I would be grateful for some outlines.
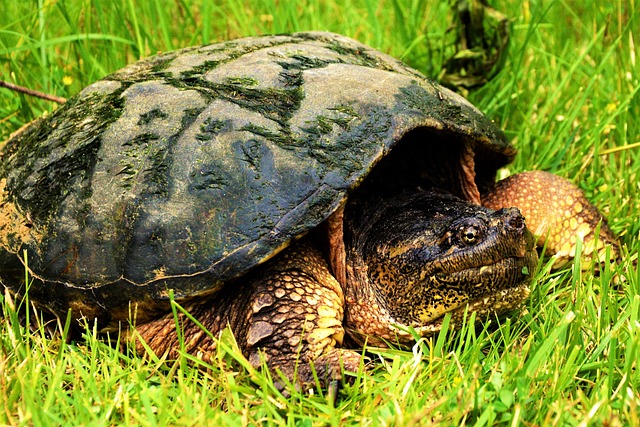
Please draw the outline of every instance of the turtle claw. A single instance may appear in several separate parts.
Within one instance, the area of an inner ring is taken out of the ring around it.
[[[286,397],[290,397],[292,393],[288,390],[291,386],[297,392],[303,391],[311,394],[316,387],[326,392],[326,397],[335,403],[339,392],[344,382],[352,382],[354,377],[350,375],[345,375],[346,372],[354,373],[359,371],[362,356],[357,352],[340,348],[331,350],[311,363],[305,363],[301,361],[293,362],[289,359],[284,358],[267,364],[271,372],[274,372],[274,386]]]
[[[337,402],[338,393],[341,385],[340,381],[334,380],[329,383],[329,385],[327,389],[327,399],[334,407]]]
[[[327,384],[326,389],[326,398],[328,402],[335,406],[338,400],[338,396],[342,385],[341,381],[337,380],[332,380]],[[283,381],[275,380],[274,385],[278,391],[282,394],[283,397],[287,399],[291,398],[292,394],[290,390],[287,386],[287,384],[292,384],[287,381]],[[312,395],[314,394],[314,387],[308,386],[304,390],[300,384],[297,384],[293,386],[296,392],[304,391],[305,394]]]

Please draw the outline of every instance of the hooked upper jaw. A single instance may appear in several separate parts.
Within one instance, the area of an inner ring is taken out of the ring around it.
[[[427,275],[438,273],[453,273],[471,268],[487,266],[507,258],[524,258],[535,251],[535,239],[526,226],[524,218],[517,208],[508,208],[493,212],[486,212],[480,208],[474,207],[466,212],[466,216],[454,221],[438,242],[440,254],[431,260],[425,260],[429,267],[424,269]]]

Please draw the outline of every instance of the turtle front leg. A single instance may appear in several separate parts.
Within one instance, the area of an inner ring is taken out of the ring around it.
[[[605,218],[586,198],[583,192],[570,181],[547,172],[539,171],[532,171],[513,175],[497,183],[489,193],[483,196],[482,205],[495,210],[505,207],[518,207],[526,219],[527,226],[538,238],[538,246],[543,247],[546,243],[546,254],[556,257],[555,269],[574,259],[578,239],[582,240],[582,254],[587,259],[595,258],[601,262],[605,261],[607,249],[611,260],[619,259],[619,242],[609,227]]]
[[[259,366],[262,357],[272,371],[280,370],[288,379],[303,385],[315,384],[311,362],[320,381],[325,384],[342,378],[342,370],[356,372],[362,357],[356,352],[339,348],[344,338],[343,318],[344,312],[344,296],[341,286],[331,274],[327,263],[319,251],[306,244],[297,244],[290,249],[254,280],[251,286],[252,294],[245,316],[245,324],[234,328],[235,337],[243,344],[245,354],[253,366]]]
[[[221,293],[207,300],[185,306],[188,312],[216,337],[229,325],[243,353],[254,367],[258,367],[264,359],[277,380],[278,370],[289,380],[302,387],[315,385],[314,370],[323,386],[342,378],[342,371],[357,371],[361,356],[356,352],[340,348],[344,335],[343,324],[344,298],[341,286],[330,273],[326,262],[319,251],[306,244],[299,244],[292,247],[265,266],[237,282],[228,284]],[[160,355],[169,352],[169,357],[176,357],[180,348],[173,316],[169,314],[157,320],[136,327],[137,331],[155,353]],[[185,351],[209,361],[215,354],[216,343],[208,334],[186,318],[180,320]]]

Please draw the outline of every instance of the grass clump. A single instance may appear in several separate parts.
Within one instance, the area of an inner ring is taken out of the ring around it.
[[[545,2],[497,0],[491,4],[511,18],[511,43],[504,67],[490,83],[469,95],[471,101],[502,127],[521,153],[504,174],[533,169],[544,169],[572,179],[605,212],[624,245],[622,263],[599,272],[579,260],[557,273],[544,261],[535,276],[530,299],[520,314],[474,326],[473,315],[460,331],[445,327],[436,337],[419,340],[411,351],[369,349],[373,368],[342,389],[337,403],[323,394],[295,393],[287,399],[277,391],[268,375],[248,369],[227,336],[214,365],[203,367],[186,356],[175,362],[154,358],[140,358],[118,348],[88,325],[81,340],[68,340],[69,323],[58,323],[52,338],[44,327],[24,328],[20,315],[39,316],[24,302],[2,296],[3,314],[0,329],[0,425],[43,425],[328,425],[640,425],[640,274],[637,269],[640,153],[640,69],[637,64],[640,17],[635,0],[624,2]],[[436,76],[449,51],[451,3],[414,0],[327,2],[232,2],[67,0],[54,2],[5,2],[0,19],[0,67],[2,79],[67,98],[88,84],[140,58],[163,51],[247,35],[312,30],[330,30],[350,36],[401,59],[430,76]],[[0,89],[0,140],[56,105]]]

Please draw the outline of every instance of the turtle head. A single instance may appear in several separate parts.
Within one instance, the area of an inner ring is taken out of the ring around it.
[[[461,200],[451,195],[431,192],[420,192],[398,196],[378,203],[365,203],[356,205],[347,212],[347,323],[356,335],[381,338],[387,340],[409,341],[409,337],[401,332],[404,327],[412,326],[423,336],[438,331],[445,314],[452,313],[453,322],[459,324],[467,308],[481,315],[506,312],[515,308],[529,295],[528,285],[538,260],[533,237],[526,227],[523,217],[516,208],[493,211]]]

